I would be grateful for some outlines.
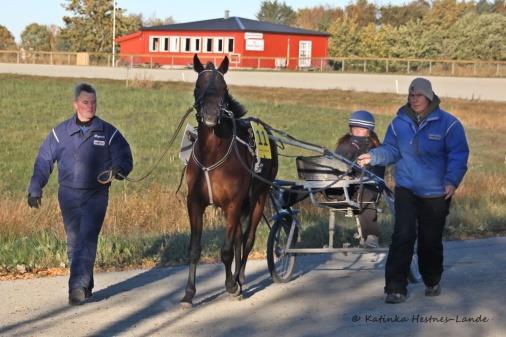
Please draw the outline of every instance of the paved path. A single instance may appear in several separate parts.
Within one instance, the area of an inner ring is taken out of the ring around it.
[[[452,336],[467,337],[506,336],[506,236],[491,239],[445,243],[445,270],[442,296],[435,298],[424,297],[422,284],[410,285],[408,302],[397,305],[384,304],[382,295],[384,255],[332,255],[304,256],[297,261],[298,276],[288,284],[272,284],[263,260],[252,261],[248,268],[245,298],[241,301],[231,300],[224,292],[224,272],[221,264],[200,265],[198,271],[196,305],[188,310],[179,308],[179,300],[182,296],[187,274],[187,266],[168,268],[97,274],[94,301],[79,307],[68,307],[67,302],[66,277],[60,277],[0,282],[0,336],[214,336],[271,336],[303,337],[326,336]]]
[[[415,76],[399,75],[359,74],[323,73],[313,72],[283,72],[261,71],[236,71],[232,69],[227,75],[227,84],[232,85],[244,85],[270,87],[304,88],[309,89],[335,89],[371,92],[405,93],[411,81]],[[135,68],[131,69],[87,66],[68,66],[0,63],[0,73],[12,73],[45,76],[85,78],[102,78],[122,80],[133,79],[164,81],[186,81],[195,82],[196,74],[193,70],[185,69],[149,69]],[[476,78],[454,77],[426,77],[432,81],[435,92],[442,97],[449,97],[471,99],[506,101],[506,78]]]

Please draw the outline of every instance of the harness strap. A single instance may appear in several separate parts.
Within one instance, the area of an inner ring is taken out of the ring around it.
[[[236,136],[236,129],[234,126],[232,137],[227,151],[223,157],[215,163],[207,167],[202,164],[198,159],[195,153],[195,147],[198,141],[198,137],[193,144],[193,148],[191,156],[194,161],[199,168],[204,171],[205,176],[208,189],[209,198],[210,204],[213,204],[213,200],[211,184],[209,175],[209,171],[213,170],[220,166],[227,160],[236,144],[236,140],[240,138]]]
[[[255,157],[255,154],[253,150],[249,144],[240,138],[241,137],[236,136],[236,140],[240,143],[246,146],[246,147],[249,151],[252,156]]]
[[[205,179],[206,177],[206,182],[208,189],[209,200],[210,204],[214,204],[213,200],[213,196],[211,184],[209,174],[209,170],[205,169],[204,168]]]

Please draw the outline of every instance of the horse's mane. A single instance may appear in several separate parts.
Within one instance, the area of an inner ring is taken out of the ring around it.
[[[233,112],[235,118],[240,118],[246,115],[247,111],[242,104],[238,102],[235,98],[230,95],[227,89],[226,99],[228,103],[228,109]]]

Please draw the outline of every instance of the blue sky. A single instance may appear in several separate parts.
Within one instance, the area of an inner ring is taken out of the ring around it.
[[[229,10],[231,16],[237,16],[254,19],[260,7],[261,0],[217,0],[211,1],[195,0],[191,1],[171,0],[116,0],[118,7],[125,8],[128,13],[142,13],[145,18],[153,17],[164,18],[171,16],[178,22],[187,22],[215,18],[223,16],[225,10]],[[65,0],[11,0],[2,2],[0,14],[0,24],[7,27],[19,43],[21,33],[27,25],[33,22],[46,25],[53,24],[63,26],[62,18],[66,13],[61,5]],[[331,1],[327,0],[284,0],[285,3],[295,9],[325,5],[344,7],[350,0]],[[388,3],[403,3],[403,0],[375,0],[376,4],[380,5]]]

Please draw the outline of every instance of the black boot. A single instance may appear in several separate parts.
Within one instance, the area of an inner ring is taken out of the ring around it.
[[[69,304],[72,305],[80,305],[84,302],[86,297],[84,288],[77,288],[72,290],[71,290],[69,294]]]

